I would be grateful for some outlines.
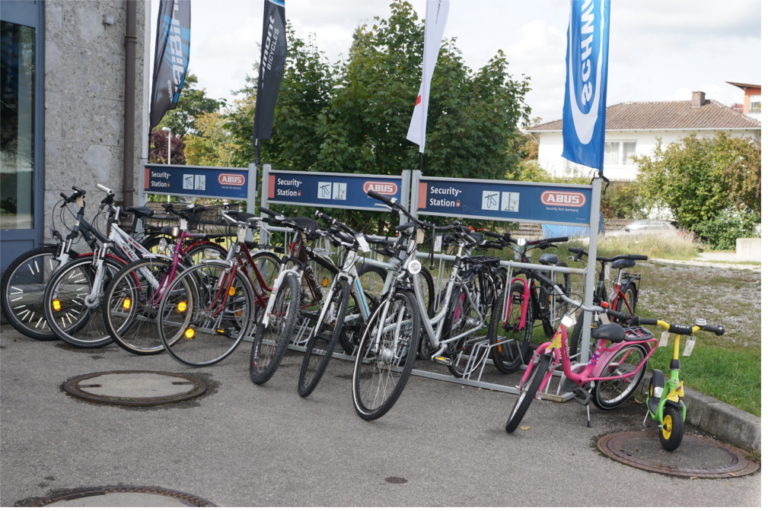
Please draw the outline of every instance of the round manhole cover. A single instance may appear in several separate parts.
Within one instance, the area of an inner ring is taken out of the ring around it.
[[[612,432],[598,439],[597,446],[602,453],[617,461],[643,470],[682,477],[723,478],[742,476],[755,472],[759,468],[758,464],[748,459],[746,452],[734,447],[726,445],[711,439],[694,435],[686,435],[681,445],[674,452],[668,452],[662,448],[655,432]]]
[[[173,403],[197,397],[206,392],[207,386],[204,381],[191,375],[167,372],[151,371],[137,371],[125,370],[91,373],[71,378],[62,385],[63,390],[75,397],[104,404],[128,406],[152,406]]]
[[[15,503],[15,507],[39,507],[44,506],[67,507],[164,507],[179,506],[202,507],[215,507],[215,504],[196,496],[181,492],[157,487],[113,486],[58,490],[45,497],[38,497],[21,500]]]

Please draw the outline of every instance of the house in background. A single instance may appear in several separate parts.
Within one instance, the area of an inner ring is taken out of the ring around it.
[[[660,140],[663,147],[691,135],[710,137],[721,131],[731,136],[759,138],[761,126],[760,121],[715,101],[706,99],[704,92],[694,91],[690,101],[672,101],[621,103],[607,107],[606,112],[604,175],[610,180],[631,181],[636,179],[638,169],[632,157],[651,155]],[[563,159],[562,119],[537,125],[527,130],[539,137],[538,163],[553,176],[558,178],[569,177],[592,176],[593,170]],[[758,90],[757,102],[759,110],[759,94]]]
[[[761,85],[736,82],[725,82],[743,90],[744,94],[743,105],[734,105],[734,108],[737,109],[743,113],[758,120],[761,120]]]

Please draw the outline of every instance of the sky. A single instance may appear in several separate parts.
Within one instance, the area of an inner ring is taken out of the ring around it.
[[[616,0],[612,3],[607,105],[625,102],[687,100],[693,91],[705,91],[706,97],[728,105],[743,102],[743,92],[726,81],[761,84],[760,0]],[[475,70],[487,63],[497,50],[502,50],[507,57],[509,73],[515,78],[529,76],[532,91],[525,97],[534,117],[545,121],[561,119],[564,92],[566,40],[569,0],[451,0],[444,38],[455,38],[467,65]],[[190,69],[199,79],[198,87],[206,90],[208,97],[232,99],[235,91],[243,87],[247,75],[255,76],[253,65],[258,61],[262,27],[263,0],[192,0]],[[286,16],[302,40],[312,36],[331,62],[344,58],[350,45],[354,29],[363,24],[371,24],[376,16],[386,17],[389,11],[389,0],[286,0]],[[418,15],[424,19],[426,0],[410,0]],[[152,40],[154,35],[158,0],[152,0]]]

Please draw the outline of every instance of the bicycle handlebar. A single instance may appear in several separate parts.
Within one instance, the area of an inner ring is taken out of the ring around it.
[[[612,262],[616,261],[620,259],[641,260],[648,260],[648,255],[632,254],[624,254],[611,257],[601,257],[599,256],[595,258],[600,261],[605,263]],[[569,247],[568,249],[570,253],[576,254],[575,259],[578,260],[582,257],[588,255],[587,251],[583,249],[575,247]]]
[[[78,198],[86,196],[86,191],[75,186],[72,186],[74,193],[67,197],[62,191],[60,195],[64,201],[61,207],[63,207],[67,204],[71,203],[78,199]]]
[[[660,326],[671,333],[683,335],[692,335],[694,332],[694,327],[698,327],[698,329],[713,333],[718,336],[725,334],[725,327],[722,325],[707,325],[705,320],[696,320],[695,324],[690,326],[678,324],[671,324],[661,320],[646,318],[638,318],[638,323],[641,324],[653,326]]]

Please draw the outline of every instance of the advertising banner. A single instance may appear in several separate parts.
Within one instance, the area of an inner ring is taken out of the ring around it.
[[[253,134],[254,144],[258,140],[265,140],[271,137],[272,131],[274,111],[285,66],[287,47],[285,28],[285,2],[281,0],[264,0],[264,7],[261,54],[257,87],[257,95],[255,111]]]
[[[176,106],[185,81],[189,64],[190,48],[190,27],[191,13],[190,0],[160,0],[157,27],[150,114],[150,129],[156,126],[168,110]]]
[[[416,101],[407,135],[408,140],[419,145],[419,153],[425,153],[427,120],[431,80],[437,59],[449,9],[449,0],[427,0],[422,71],[422,79],[419,92]]]
[[[610,12],[610,0],[571,0],[571,14],[568,32],[568,41],[566,61],[566,80],[563,116],[563,157],[573,162],[598,170],[602,173],[604,156],[606,95],[607,86]]]
[[[234,168],[159,165],[146,165],[144,172],[144,192],[161,194],[243,200],[248,199],[248,170]]]
[[[487,180],[468,180],[449,178],[422,177],[418,184],[416,211],[420,214],[454,217],[509,221],[543,222],[567,225],[589,225],[592,187],[583,185],[568,185]]]
[[[401,176],[308,172],[271,170],[265,174],[266,200],[270,203],[322,207],[378,211],[386,211],[384,204],[368,196],[366,191],[373,190],[402,202],[403,181]]]

